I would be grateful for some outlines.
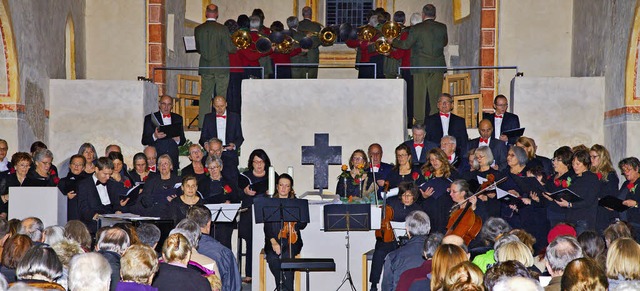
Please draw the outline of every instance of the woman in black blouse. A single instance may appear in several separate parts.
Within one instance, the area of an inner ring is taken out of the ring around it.
[[[85,167],[84,171],[88,174],[92,174],[96,171],[95,164],[97,157],[95,147],[90,143],[85,143],[80,146],[78,153],[79,154],[85,157],[86,161],[85,163]]]
[[[192,175],[187,175],[182,178],[182,183],[181,187],[183,194],[180,196],[172,200],[169,205],[169,218],[173,220],[175,224],[178,224],[181,220],[185,218],[188,211],[193,205],[202,205],[203,201],[197,193],[198,185],[196,177]]]
[[[209,156],[207,159],[206,164],[208,171],[208,177],[202,183],[204,184],[198,186],[203,197],[204,204],[240,203],[240,199],[238,195],[238,191],[229,180],[222,175],[223,163],[219,157],[213,156]],[[231,244],[232,234],[234,226],[234,222],[212,222],[211,228],[211,232],[214,236],[214,238],[227,247],[231,248]]]
[[[133,158],[134,168],[129,171],[129,175],[133,181],[134,185],[137,185],[145,182],[148,177],[149,173],[150,173],[148,168],[147,159],[144,153],[140,152],[135,154]]]
[[[174,173],[171,157],[167,153],[158,158],[158,174],[150,176],[145,183],[145,184],[141,198],[141,203],[144,208],[143,213],[145,215],[157,217],[166,217],[169,203],[176,198],[179,192],[176,186],[180,182],[180,178]]]
[[[189,153],[188,158],[192,162],[181,170],[181,176],[191,175],[195,176],[197,180],[199,186],[198,190],[202,193],[204,188],[202,188],[205,183],[208,174],[210,174],[205,166],[203,159],[204,155],[203,151],[199,144],[193,144],[189,146],[188,153]]]
[[[596,144],[591,147],[589,152],[591,163],[591,172],[595,173],[598,178],[601,187],[597,197],[600,199],[609,196],[613,196],[622,199],[625,197],[619,196],[619,190],[618,192],[619,179],[612,163],[609,152],[603,145]],[[598,206],[596,224],[596,229],[601,235],[605,229],[619,217],[619,213],[603,207]]]
[[[419,168],[412,165],[412,161],[411,150],[408,146],[403,143],[396,147],[395,152],[396,157],[396,161],[394,167],[387,177],[387,182],[389,182],[389,188],[396,188],[401,182],[406,181],[415,183],[421,176]]]
[[[33,184],[28,176],[28,172],[30,168],[32,160],[31,156],[25,152],[16,152],[12,157],[11,162],[14,166],[13,170],[0,181],[0,195],[1,200],[0,207],[0,217],[7,218],[8,210],[9,192],[9,188],[12,187],[29,186]]]
[[[348,164],[349,170],[347,171],[343,171],[343,175],[339,176],[336,188],[336,194],[342,197],[356,196],[357,197],[366,197],[374,191],[373,178],[370,172],[366,171],[369,167],[369,162],[366,154],[363,150],[359,149],[354,151],[350,157]]]
[[[549,177],[545,183],[545,187],[548,193],[552,193],[568,187],[573,175],[573,171],[571,168],[572,154],[571,150],[568,146],[564,146],[557,149],[554,153],[554,157],[552,161],[555,174]],[[552,203],[547,203],[547,217],[550,224],[550,228],[553,227],[559,223],[567,221],[566,220],[567,209],[561,207],[557,204],[552,202],[552,198],[547,195],[544,195],[547,200]]]
[[[56,171],[52,166],[53,159],[53,155],[51,151],[47,149],[41,149],[36,151],[33,159],[34,159],[35,167],[32,167],[27,175],[33,183],[28,186],[56,186],[59,182],[58,175]]]
[[[69,163],[69,171],[66,177],[61,179],[58,186],[63,195],[67,196],[67,220],[80,220],[80,215],[78,206],[77,189],[77,184],[81,180],[91,176],[84,171],[86,161],[84,156],[77,154],[71,157]]]

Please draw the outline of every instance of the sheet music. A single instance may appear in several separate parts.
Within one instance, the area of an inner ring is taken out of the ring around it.
[[[197,51],[196,46],[195,36],[184,36],[183,39],[184,44],[186,53],[187,52],[193,52]]]
[[[220,204],[205,204],[206,207],[209,208],[212,213],[212,222],[232,222],[236,216],[241,205],[241,203],[227,204],[224,203]]]
[[[487,179],[480,176],[477,176],[478,183],[481,185],[485,182],[488,181]]]
[[[513,195],[506,191],[499,188],[496,188],[497,198],[498,199],[502,199],[502,198],[510,195],[513,196]]]
[[[387,198],[395,196],[397,196],[399,192],[399,188],[397,187],[391,189],[387,192],[386,196]],[[384,197],[384,193],[382,196]]]

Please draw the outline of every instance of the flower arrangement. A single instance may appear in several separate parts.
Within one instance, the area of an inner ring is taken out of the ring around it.
[[[360,164],[356,165],[352,172],[356,173],[355,174],[353,178],[352,184],[355,185],[359,185],[363,180],[363,176],[367,174],[366,173],[364,169],[364,165]],[[342,172],[341,173],[338,177],[339,180],[342,179],[351,177],[351,173],[347,170],[349,169],[347,165],[343,164],[341,168]]]

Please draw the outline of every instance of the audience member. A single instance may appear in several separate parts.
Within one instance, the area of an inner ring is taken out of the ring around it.
[[[61,226],[53,225],[55,226],[49,226],[44,229],[43,234],[43,240],[44,244],[51,246],[56,243],[64,239],[64,228]]]
[[[583,252],[578,242],[574,237],[568,236],[559,236],[552,241],[547,248],[546,253],[546,266],[547,270],[552,277],[550,282],[545,288],[546,291],[557,291],[561,290],[561,282],[567,265],[570,261],[583,257]],[[563,287],[562,290],[566,290]]]
[[[150,223],[141,223],[137,228],[137,232],[139,239],[140,243],[141,243],[155,249],[159,241],[161,236],[161,232],[159,228],[155,225]]]
[[[468,256],[462,248],[454,245],[445,244],[439,246],[434,255],[432,265],[430,290],[438,290],[443,287],[446,274],[452,268],[458,264],[468,260]]]
[[[442,234],[438,233],[431,233],[424,242],[422,250],[422,255],[425,259],[423,263],[418,267],[406,270],[401,274],[396,287],[395,291],[422,290],[426,290],[430,285],[430,277],[428,276],[431,272],[433,255],[443,240]]]
[[[476,286],[478,286],[481,290],[483,286],[483,274],[479,267],[472,263],[473,262],[465,261],[456,265],[449,270],[446,275],[443,288],[445,291],[450,290],[461,290],[454,286],[459,286],[462,284]],[[465,288],[464,290],[469,290]]]
[[[640,281],[640,264],[638,263],[640,258],[640,245],[631,238],[619,238],[610,245],[607,255],[606,262],[606,276],[607,276],[610,288],[615,288],[621,281]]]
[[[618,221],[610,225],[605,229],[603,233],[605,242],[608,247],[616,240],[620,238],[633,238],[632,233],[629,227],[626,223],[622,221]]]
[[[544,290],[538,281],[534,279],[523,277],[511,277],[503,279],[494,285],[493,291],[512,291],[516,290],[521,291],[540,291]]]
[[[21,221],[20,227],[17,233],[27,235],[34,243],[36,245],[42,244],[44,240],[44,234],[43,236],[44,226],[42,220],[36,217],[28,217]]]
[[[69,264],[72,258],[76,255],[86,253],[77,242],[64,238],[63,239],[51,245],[62,265],[63,269],[61,277],[57,278],[56,281],[59,284],[68,289],[68,278]]]
[[[583,290],[598,291],[603,291],[608,290],[609,284],[605,275],[605,272],[598,266],[597,262],[587,258],[578,258],[568,263],[562,276],[561,283],[561,290],[566,291],[579,291]]]
[[[521,263],[517,261],[506,261],[497,263],[487,270],[484,276],[484,285],[487,290],[493,290],[495,285],[499,282],[508,278],[521,277],[532,279],[536,280],[536,279],[525,266]]]
[[[148,245],[137,244],[129,247],[122,256],[120,274],[122,280],[118,282],[115,290],[120,291],[132,291],[136,290],[145,291],[153,291],[158,289],[150,286],[158,269],[158,259],[155,251]]]
[[[590,230],[584,232],[578,236],[577,240],[582,248],[584,257],[592,259],[598,263],[600,267],[604,269],[606,261],[607,255],[607,249],[606,245],[605,240],[594,231]]]
[[[4,249],[1,262],[0,273],[6,278],[7,282],[11,283],[17,281],[16,274],[16,269],[18,264],[22,259],[26,253],[33,245],[33,243],[29,237],[25,235],[17,234],[7,239],[4,245]]]
[[[152,286],[161,291],[186,290],[211,290],[209,282],[196,271],[188,268],[187,266],[191,256],[191,251],[192,247],[187,239],[181,233],[175,233],[168,236],[163,245],[162,256],[164,262],[160,263],[158,272],[153,282]]]
[[[106,229],[101,232],[95,248],[97,253],[101,254],[108,262],[112,270],[109,290],[114,291],[119,280],[120,272],[120,260],[123,253],[130,245],[130,241],[129,237],[125,231],[119,228],[112,227]]]
[[[111,281],[114,276],[107,260],[99,254],[95,253],[87,253],[83,254],[80,254],[74,257],[69,264],[69,291],[108,291]]]
[[[40,245],[36,245],[27,251],[22,259],[18,263],[16,270],[16,276],[19,282],[23,282],[30,286],[48,290],[66,290],[63,286],[55,282],[55,279],[62,275],[62,265],[55,252],[51,247]]]
[[[73,241],[79,244],[85,252],[91,251],[92,239],[90,234],[85,224],[78,220],[72,220],[67,222],[65,226],[64,236],[68,239]]]
[[[192,221],[187,219],[182,219],[170,233],[170,234],[179,233],[183,235],[189,242],[192,247],[191,252],[191,256],[189,264],[191,265],[191,261],[196,263],[203,268],[207,269],[202,271],[206,274],[212,273],[219,277],[220,272],[216,262],[211,258],[204,255],[198,253],[197,248],[201,234],[198,224]]]

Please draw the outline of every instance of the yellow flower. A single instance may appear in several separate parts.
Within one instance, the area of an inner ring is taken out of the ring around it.
[[[344,171],[347,171],[348,167],[346,164],[343,164],[341,168],[343,172]]]
[[[364,168],[364,164],[358,164],[357,167],[359,169],[363,169]]]

